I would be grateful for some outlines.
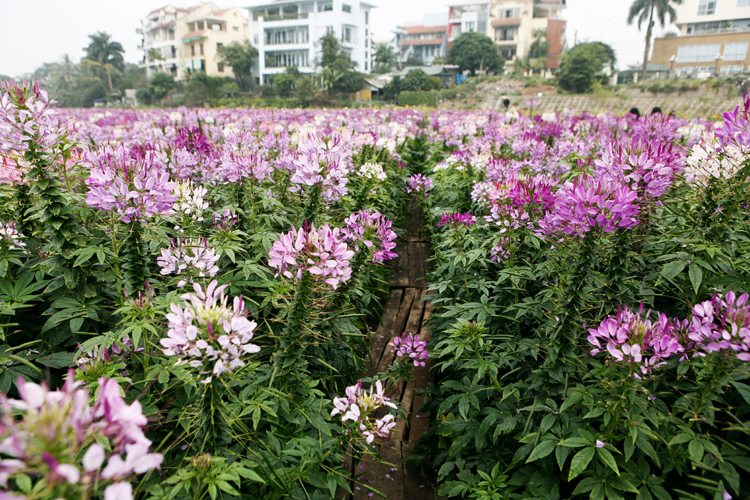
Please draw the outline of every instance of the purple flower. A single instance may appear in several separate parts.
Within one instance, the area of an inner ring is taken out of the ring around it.
[[[277,270],[277,276],[281,274],[290,279],[300,279],[303,272],[307,272],[335,288],[340,284],[348,281],[351,276],[350,260],[354,256],[354,252],[347,247],[345,234],[338,228],[332,229],[325,223],[320,229],[316,229],[314,225],[309,230],[305,227],[298,230],[293,229],[288,233],[282,233],[279,240],[274,243],[269,253],[269,266]]]
[[[732,352],[742,361],[750,361],[750,304],[748,304],[748,293],[737,296],[734,292],[730,291],[726,293],[724,300],[716,294],[711,300],[695,305],[692,309],[692,318],[689,325],[688,338],[697,343],[699,347],[707,352],[727,351]]]
[[[206,376],[201,383],[210,383],[212,377],[245,365],[241,358],[248,354],[260,352],[260,347],[250,343],[257,322],[248,320],[242,297],[235,297],[231,307],[227,304],[227,300],[223,293],[227,285],[220,286],[214,279],[204,291],[199,284],[193,284],[195,294],[185,294],[181,296],[184,303],[184,309],[175,303],[171,305],[171,313],[167,315],[169,326],[168,337],[160,340],[165,355],[178,357],[177,365],[187,364],[202,376]]]
[[[392,223],[381,214],[367,210],[361,210],[356,214],[351,214],[345,221],[345,226],[341,231],[345,237],[347,242],[354,244],[356,250],[359,251],[357,244],[361,242],[368,248],[373,250],[373,257],[372,262],[375,264],[398,257],[397,253],[391,251],[396,247],[395,241],[397,237],[396,233],[391,229]],[[377,242],[379,248],[374,247]]]
[[[385,395],[382,382],[378,380],[370,388],[369,393],[363,389],[361,381],[354,385],[346,388],[344,398],[333,398],[334,409],[331,413],[332,417],[340,413],[342,422],[353,421],[351,430],[355,430],[364,437],[367,444],[371,444],[375,437],[388,437],[392,428],[396,426],[395,417],[391,414],[387,414],[381,418],[371,422],[367,416],[382,406],[386,406],[395,409],[396,407]]]
[[[181,275],[186,276],[178,282],[178,287],[184,287],[188,282],[192,283],[194,278],[214,277],[220,268],[216,265],[220,258],[220,254],[216,254],[214,248],[208,247],[207,240],[179,239],[172,239],[171,247],[161,249],[161,256],[157,258],[157,263],[161,268],[160,275]]]
[[[123,222],[140,221],[159,215],[167,215],[172,213],[172,205],[178,197],[172,194],[178,184],[169,180],[169,174],[157,161],[154,151],[148,151],[141,155],[134,157],[122,146],[115,148],[108,146],[98,154],[88,152],[84,154],[83,168],[90,169],[90,177],[85,181],[89,188],[86,199],[87,204],[100,210],[113,211],[119,214]]]
[[[421,174],[417,174],[410,177],[406,189],[407,193],[412,194],[410,193],[424,194],[425,197],[429,196],[428,192],[433,186],[433,179],[425,177]]]
[[[470,226],[476,223],[476,218],[469,213],[462,214],[457,212],[450,214],[445,213],[441,215],[441,220],[438,224],[438,226],[448,225],[457,226],[461,225]]]
[[[429,354],[426,347],[428,342],[419,340],[419,335],[407,334],[403,333],[401,337],[395,337],[389,345],[394,347],[397,357],[409,357],[413,362],[414,366],[425,366],[424,360],[429,358]]]

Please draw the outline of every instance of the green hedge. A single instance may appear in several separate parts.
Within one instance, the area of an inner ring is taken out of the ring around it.
[[[401,106],[437,106],[437,97],[435,92],[427,91],[404,91],[398,94],[398,104]]]

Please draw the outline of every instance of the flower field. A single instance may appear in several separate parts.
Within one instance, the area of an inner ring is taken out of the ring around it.
[[[393,496],[381,486],[402,464],[383,464],[393,473],[369,478],[362,466],[384,458],[380,451],[418,417],[425,419],[405,464],[431,472],[438,495],[484,499],[647,498],[721,499],[750,497],[750,304],[750,182],[748,101],[719,121],[563,113],[499,113],[494,111],[190,109],[165,110],[74,110],[57,108],[36,85],[5,83],[0,92],[0,360],[0,497],[36,499],[304,499],[388,497],[433,498],[431,489]],[[425,294],[432,309],[402,322],[406,329],[383,341],[377,336],[393,296],[405,297],[398,273],[421,277],[404,252],[418,219],[432,247]],[[416,396],[425,404],[418,410],[404,399],[430,367],[433,374]],[[390,354],[379,364],[372,359],[377,346]]]

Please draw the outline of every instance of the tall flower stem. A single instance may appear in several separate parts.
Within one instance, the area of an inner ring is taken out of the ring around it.
[[[145,284],[148,273],[148,264],[149,260],[148,249],[143,237],[143,228],[141,222],[134,220],[129,225],[128,235],[123,246],[123,265],[125,284],[128,295],[133,296],[139,291],[145,291]]]
[[[292,378],[299,383],[300,374],[306,373],[308,364],[305,358],[303,339],[303,330],[312,291],[312,278],[308,272],[304,272],[298,284],[294,299],[275,355],[275,363],[277,371],[281,376],[283,384],[288,384]]]

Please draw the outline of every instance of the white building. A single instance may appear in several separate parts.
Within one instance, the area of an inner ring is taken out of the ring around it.
[[[375,6],[360,0],[277,0],[247,7],[250,13],[249,30],[250,44],[258,50],[259,54],[253,73],[261,83],[266,84],[272,75],[284,72],[287,67],[296,66],[300,72],[308,74],[320,72],[319,62],[322,55],[319,39],[329,32],[333,32],[339,40],[343,49],[349,54],[358,71],[369,73],[372,67],[370,16],[370,10]]]
[[[191,10],[168,5],[150,12],[141,22],[141,26],[135,32],[143,36],[141,44],[136,48],[143,53],[143,57],[138,66],[146,69],[146,74],[149,78],[157,72],[167,72],[177,77],[180,66],[179,40],[176,36],[177,30],[177,21]]]

